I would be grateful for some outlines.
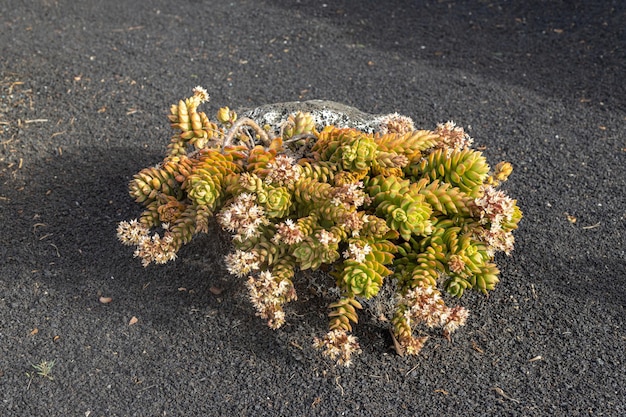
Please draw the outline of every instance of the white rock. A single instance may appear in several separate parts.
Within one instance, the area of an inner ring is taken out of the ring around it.
[[[261,126],[268,125],[277,131],[283,122],[287,120],[288,116],[299,111],[312,114],[318,131],[325,126],[332,125],[342,128],[356,128],[365,132],[370,133],[379,131],[381,120],[387,115],[374,115],[363,112],[355,108],[337,102],[322,100],[311,100],[307,101],[299,101],[270,104],[258,107],[254,109],[241,111],[239,116],[248,117]]]

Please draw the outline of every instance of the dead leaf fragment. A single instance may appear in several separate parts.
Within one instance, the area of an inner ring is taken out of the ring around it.
[[[520,402],[519,400],[511,397],[507,394],[504,391],[504,390],[498,387],[494,387],[493,390],[499,395],[506,399],[514,402],[519,404]]]
[[[224,289],[213,286],[211,286],[209,289],[210,292],[215,295],[219,295],[224,291],[222,290]]]
[[[404,356],[405,352],[405,351],[404,347],[402,347],[396,338],[393,332],[393,331],[390,330],[390,332],[394,346],[394,349],[399,356],[402,357]]]
[[[472,341],[472,348],[476,351],[482,354],[485,352],[478,346],[478,344],[474,341]]]
[[[131,326],[137,323],[138,321],[137,317],[133,316],[130,320],[128,325]]]
[[[107,297],[101,296],[99,299],[100,303],[104,304],[108,304],[108,303],[112,302],[112,298],[111,297]]]

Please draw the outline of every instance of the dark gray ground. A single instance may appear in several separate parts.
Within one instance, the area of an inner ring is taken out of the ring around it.
[[[0,0],[0,221],[3,227],[0,248],[0,416],[409,416],[626,416],[625,244],[626,234],[626,7],[622,1],[422,1],[395,0],[291,1],[140,1]],[[187,95],[196,84],[208,88],[213,99],[205,109],[210,115],[221,106],[235,108],[302,99],[337,100],[371,113],[398,112],[412,116],[419,127],[428,128],[451,119],[468,128],[492,165],[506,159],[517,168],[505,187],[525,211],[513,256],[498,258],[503,280],[489,298],[469,293],[461,301],[473,312],[467,326],[456,333],[452,343],[433,337],[419,357],[397,357],[387,331],[365,317],[355,331],[365,351],[350,369],[336,368],[311,347],[311,338],[326,332],[325,301],[302,290],[300,300],[290,306],[287,326],[272,332],[254,313],[241,282],[228,275],[221,261],[229,242],[215,231],[183,249],[177,262],[145,269],[115,237],[116,222],[138,216],[140,209],[127,195],[127,183],[135,172],[160,160],[170,136],[166,115],[170,104]],[[35,375],[31,364],[55,360],[51,380]],[[107,306],[99,302],[100,295],[114,299]],[[211,286],[224,291],[214,296]]]

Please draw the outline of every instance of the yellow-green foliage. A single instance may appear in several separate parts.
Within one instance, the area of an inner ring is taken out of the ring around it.
[[[397,129],[380,129],[386,133],[367,133],[351,128],[324,127],[318,132],[310,114],[293,113],[277,133],[238,116],[226,107],[218,111],[215,123],[196,108],[209,97],[203,89],[197,87],[193,96],[172,106],[169,120],[177,133],[172,137],[166,158],[156,167],[146,168],[136,174],[130,184],[130,195],[146,209],[137,221],[121,223],[117,233],[123,242],[137,247],[135,254],[146,264],[174,259],[177,250],[197,233],[206,231],[209,219],[214,216],[222,227],[232,233],[234,250],[225,260],[230,273],[247,278],[251,301],[273,329],[285,323],[283,304],[296,298],[292,277],[297,270],[314,269],[329,265],[341,297],[330,306],[330,333],[315,345],[326,349],[327,355],[349,365],[351,352],[359,350],[355,338],[345,336],[357,322],[362,303],[377,296],[387,280],[393,282],[396,293],[389,302],[396,306],[389,323],[400,348],[415,355],[426,338],[413,336],[417,324],[442,327],[446,336],[464,323],[468,313],[461,307],[448,308],[440,297],[440,290],[460,298],[470,288],[486,294],[499,282],[499,271],[493,261],[496,251],[510,252],[514,246],[512,233],[523,216],[516,203],[496,188],[513,170],[509,163],[499,163],[492,172],[482,153],[470,148],[471,138],[450,122],[431,130]],[[392,114],[389,126],[408,125]],[[150,228],[164,226],[164,237],[150,233]]]

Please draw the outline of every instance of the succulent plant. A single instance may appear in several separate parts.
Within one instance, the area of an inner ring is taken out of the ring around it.
[[[232,233],[233,251],[224,259],[230,274],[248,278],[246,284],[257,313],[275,330],[287,320],[283,306],[297,297],[293,279],[297,271],[328,266],[340,297],[329,305],[330,331],[325,337],[315,339],[314,345],[324,350],[324,354],[344,365],[351,364],[351,355],[361,351],[356,338],[351,333],[363,306],[377,297],[385,285],[391,285],[389,321],[394,339],[403,353],[418,354],[428,336],[419,335],[418,325],[441,328],[446,337],[465,323],[468,313],[464,307],[447,307],[442,291],[459,298],[471,288],[485,294],[494,289],[499,280],[499,270],[493,261],[496,252],[511,253],[514,241],[512,233],[523,216],[516,202],[497,188],[512,172],[512,164],[502,161],[492,171],[481,152],[471,149],[472,138],[452,122],[437,125],[434,130],[416,130],[410,118],[394,114],[382,117],[379,132],[367,132],[354,127],[318,126],[310,113],[293,113],[279,126],[261,126],[225,107],[218,110],[215,123],[197,108],[209,98],[205,90],[197,86],[193,96],[172,106],[169,119],[175,132],[162,163],[139,171],[130,182],[130,195],[146,208],[139,219],[120,223],[117,236],[125,244],[136,246],[135,254],[145,265],[172,261],[182,245],[190,242],[195,234],[207,231],[210,219],[214,217],[222,228]],[[163,236],[150,230],[163,226]]]

